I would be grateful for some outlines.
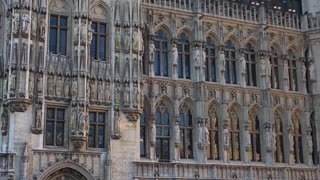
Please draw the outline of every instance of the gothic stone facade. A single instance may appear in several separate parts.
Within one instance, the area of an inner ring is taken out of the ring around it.
[[[280,5],[272,1],[252,1],[249,6],[239,1],[215,0],[1,0],[1,84],[0,179],[86,179],[90,180],[99,179],[119,180],[138,179],[320,179],[319,159],[320,149],[320,80],[320,2],[316,0],[303,1],[301,14],[294,10],[295,6],[282,10]]]

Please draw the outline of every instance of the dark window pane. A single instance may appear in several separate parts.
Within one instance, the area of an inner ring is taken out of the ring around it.
[[[99,39],[99,57],[101,61],[105,61],[106,59],[106,38],[104,36],[100,36]]]
[[[162,55],[162,72],[163,76],[168,76],[168,63],[167,56],[167,52],[163,52]]]
[[[96,113],[92,112],[90,112],[89,115],[89,121],[91,122],[95,122],[96,120]]]
[[[105,123],[105,113],[99,113],[98,116],[98,122],[101,123]]]
[[[99,24],[99,33],[105,34],[106,32],[106,25],[104,24]]]
[[[54,145],[54,122],[50,121],[47,121],[46,124],[46,145]]]
[[[50,26],[57,26],[58,22],[58,17],[56,16],[50,16]]]
[[[67,31],[65,30],[60,30],[60,39],[59,46],[59,50],[62,55],[66,55],[67,41]]]
[[[98,125],[98,148],[104,148],[104,143],[105,131],[105,127],[104,125],[100,125],[99,127]]]
[[[57,53],[57,29],[54,28],[50,28],[50,38],[49,47],[49,51],[55,54]]]
[[[141,125],[145,125],[146,124],[145,117],[145,113],[143,112],[140,117],[140,123]]]
[[[165,125],[169,125],[169,114],[166,110],[163,114],[163,124]]]
[[[95,147],[95,126],[94,125],[90,125],[89,132],[89,138],[88,139],[89,143],[89,147]]]
[[[60,120],[64,120],[64,109],[57,109],[57,119]]]
[[[91,27],[95,33],[96,31],[97,33],[97,23],[92,23]]]
[[[97,48],[96,50],[97,46],[97,35],[93,35],[92,40],[90,46],[90,53],[91,59],[92,59],[96,60],[97,58]]]
[[[156,51],[155,54],[154,65],[154,69],[155,75],[159,76],[160,74],[160,56],[159,51]]]
[[[60,26],[63,27],[67,27],[67,18],[65,17],[60,17]]]
[[[56,133],[56,145],[59,146],[63,146],[64,142],[63,143],[64,139],[64,123],[62,122],[57,122]]]
[[[190,57],[191,56],[187,55],[185,57],[185,69],[186,79],[190,79],[191,78],[190,75],[191,74],[190,67]]]
[[[47,111],[47,119],[55,119],[55,110],[50,108],[48,108]]]
[[[161,121],[161,116],[159,111],[157,111],[155,117],[155,121],[156,125],[161,125],[162,124]]]
[[[216,80],[216,75],[215,72],[216,74],[215,69],[215,62],[213,59],[211,62],[211,81],[215,82]]]
[[[183,62],[182,57],[183,56],[179,55],[178,60],[178,78],[183,78]]]

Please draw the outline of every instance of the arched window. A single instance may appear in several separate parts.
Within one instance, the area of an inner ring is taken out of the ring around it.
[[[249,159],[252,161],[261,161],[260,136],[260,122],[258,117],[255,111],[253,110],[249,112],[249,130],[251,141],[250,154]]]
[[[146,125],[145,112],[143,109],[143,112],[140,117],[140,157],[146,157]]]
[[[68,18],[69,17],[58,14],[51,14],[50,17],[50,26],[49,35],[50,33],[49,40],[49,52],[55,54],[57,54],[66,55],[67,51],[67,38],[68,22]]]
[[[208,37],[207,36],[206,45],[206,62],[205,60],[206,70],[205,75],[206,81],[216,82],[216,68],[215,51],[215,46],[213,41],[212,38]]]
[[[156,131],[156,154],[157,158],[161,161],[168,161],[170,158],[170,129],[169,114],[168,109],[161,101],[157,107],[155,115]]]
[[[93,21],[91,25],[92,31],[93,31],[92,36],[92,40],[90,46],[90,57],[93,61],[94,60],[106,61],[107,51],[105,50],[109,49],[107,47],[107,25],[106,23],[97,21]]]
[[[256,58],[254,49],[250,43],[248,43],[245,48],[244,55],[245,53],[246,65],[246,82],[247,86],[257,86],[256,75],[256,63],[255,65]]]
[[[167,34],[162,30],[160,30],[156,32],[156,35],[154,40],[154,44],[156,49],[155,51],[154,68],[154,72],[156,76],[168,76],[168,41]]]
[[[240,156],[240,134],[239,123],[239,119],[237,113],[232,109],[228,109],[227,117],[228,125],[229,137],[228,135],[229,140],[228,155],[229,159],[232,160],[239,161],[241,157]]]
[[[178,41],[177,46],[179,56],[178,57],[178,78],[190,79],[191,78],[190,53],[190,43],[188,37],[185,33],[181,33],[178,37]]]
[[[231,84],[237,84],[236,68],[236,64],[235,49],[233,42],[230,40],[228,40],[225,44],[225,79],[226,83]]]
[[[275,145],[275,149],[274,154],[275,162],[279,162],[280,163],[284,162],[284,156],[283,151],[284,153],[283,140],[283,127],[281,118],[279,112],[276,111],[274,115],[274,119],[275,125],[274,130],[276,143]]]
[[[292,91],[298,91],[297,73],[297,61],[296,57],[291,49],[290,51],[289,49],[288,54],[288,65],[289,81],[289,89]]]
[[[276,89],[280,89],[279,82],[279,61],[278,52],[275,50],[276,49],[272,47],[271,50],[271,54],[272,52],[270,60],[271,70],[271,88]]]
[[[314,165],[318,165],[319,164],[319,160],[317,146],[317,137],[316,139],[317,135],[315,118],[314,111],[311,115],[310,120],[311,132],[310,134],[312,138],[313,148],[312,156],[313,162]]]
[[[215,110],[212,106],[209,110],[209,120],[207,125],[209,132],[209,140],[210,144],[207,147],[207,152],[206,150],[207,157],[208,159],[217,160],[219,159],[219,138],[218,134],[219,134],[218,128],[219,130],[217,115]]]
[[[300,120],[297,113],[295,111],[292,116],[292,123],[293,129],[292,133],[294,142],[294,158],[296,163],[303,163],[303,153],[302,140],[302,136],[301,125]]]
[[[179,115],[180,121],[179,120],[180,132],[181,143],[180,156],[181,158],[185,158],[188,159],[193,158],[193,139],[192,141],[193,136],[192,129],[193,131],[192,115],[190,109],[185,105],[183,105],[180,109]]]

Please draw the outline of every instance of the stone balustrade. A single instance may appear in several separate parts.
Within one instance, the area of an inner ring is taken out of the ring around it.
[[[320,169],[315,167],[309,167],[302,165],[291,166],[285,165],[278,165],[266,166],[262,163],[252,164],[237,163],[229,164],[214,163],[202,164],[180,163],[151,162],[135,162],[135,180],[142,179],[186,179],[311,179],[319,179],[320,175]]]
[[[5,177],[9,179],[12,178],[15,173],[15,159],[16,155],[12,153],[0,153],[0,175],[1,177]]]

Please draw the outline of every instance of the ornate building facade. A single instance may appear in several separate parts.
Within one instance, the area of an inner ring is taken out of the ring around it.
[[[316,0],[307,0],[302,3],[297,0],[288,0],[286,4],[271,0],[100,0],[2,0],[0,9],[1,85],[0,179],[37,179],[41,180],[78,179],[99,180],[160,179],[320,179],[319,159],[320,153],[320,2]]]

